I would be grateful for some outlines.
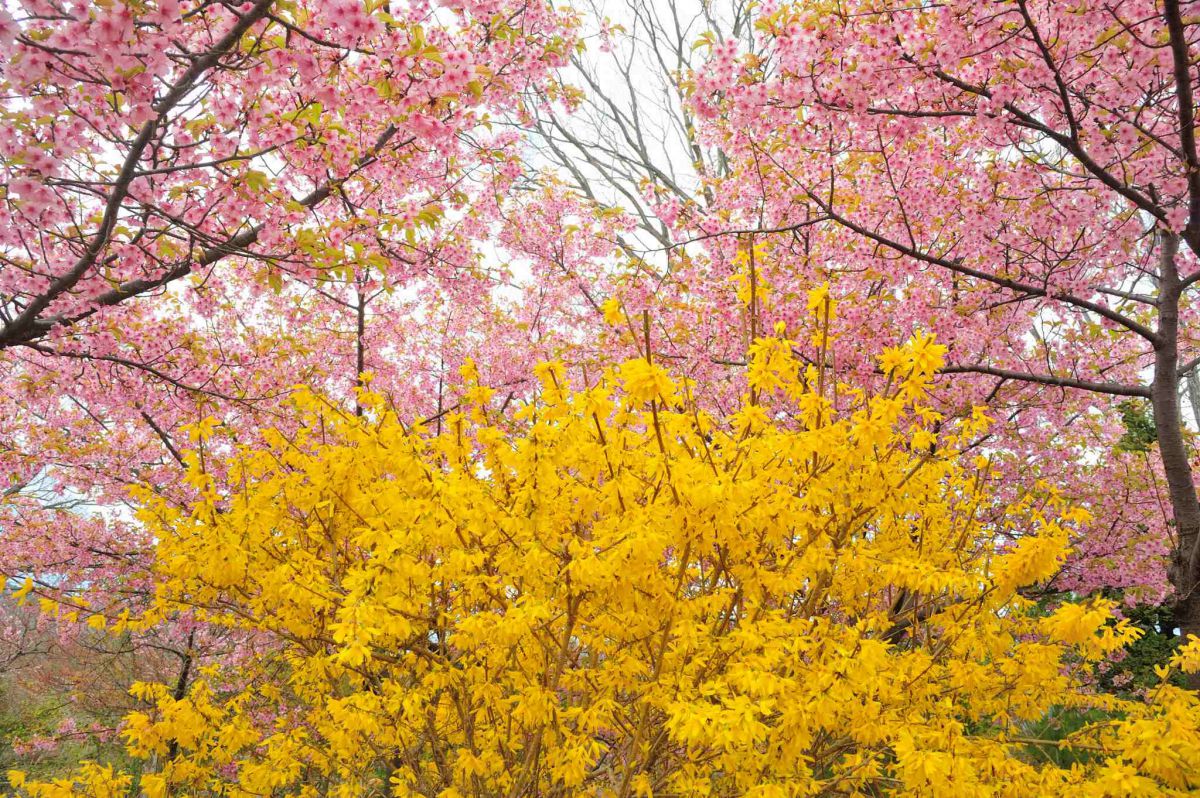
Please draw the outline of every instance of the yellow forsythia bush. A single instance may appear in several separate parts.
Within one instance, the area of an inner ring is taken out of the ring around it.
[[[185,511],[148,500],[143,517],[158,537],[162,580],[157,613],[188,611],[253,636],[264,653],[236,664],[209,667],[181,701],[162,685],[137,688],[155,709],[129,717],[125,733],[131,753],[158,764],[137,779],[91,764],[72,782],[19,785],[28,794],[275,795],[513,796],[1080,796],[1185,795],[1200,787],[1200,709],[1193,695],[1165,683],[1143,703],[1090,694],[1082,683],[1092,663],[1137,635],[1102,602],[1035,614],[1016,590],[1054,573],[1064,553],[1071,510],[1032,497],[1014,518],[1035,519],[1032,529],[985,528],[977,518],[987,479],[957,448],[987,426],[984,414],[952,424],[921,406],[943,350],[925,337],[883,355],[887,392],[869,398],[844,386],[818,394],[819,371],[795,361],[791,342],[777,336],[756,342],[749,376],[754,398],[726,419],[709,416],[657,364],[632,360],[590,389],[569,391],[560,365],[542,367],[540,396],[513,420],[492,417],[490,391],[471,382],[462,411],[442,418],[440,434],[404,423],[370,396],[363,419],[342,413],[309,394],[296,399],[307,421],[298,433],[273,433],[269,449],[243,451],[225,488]],[[1063,709],[1099,708],[1108,719],[1055,743],[1025,739],[1031,722]],[[1176,667],[1200,668],[1196,644],[1177,657]]]

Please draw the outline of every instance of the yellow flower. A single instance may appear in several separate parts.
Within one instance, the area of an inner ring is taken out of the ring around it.
[[[611,326],[620,326],[623,320],[621,305],[618,299],[614,297],[604,301],[601,305],[601,309],[605,322]]]
[[[1200,639],[1193,635],[1189,635],[1186,643],[1175,652],[1171,658],[1171,665],[1178,668],[1186,673],[1195,673],[1200,672]]]
[[[620,374],[625,390],[634,398],[640,401],[658,400],[669,403],[675,400],[676,387],[665,370],[656,364],[652,364],[643,359],[631,359],[621,365]]]
[[[561,363],[555,362],[542,362],[534,366],[534,373],[545,388],[564,386],[565,378],[565,369]]]
[[[808,292],[806,304],[807,310],[822,317],[825,313],[827,308],[831,318],[838,303],[832,299],[830,292],[830,287],[828,283],[824,283]]]
[[[1049,484],[1010,505],[989,494],[953,435],[934,441],[922,399],[940,353],[925,337],[904,346],[899,393],[840,392],[838,402],[805,389],[786,340],[755,341],[756,380],[777,389],[719,413],[699,406],[657,365],[633,359],[584,392],[572,393],[560,363],[537,368],[542,387],[524,415],[447,414],[439,431],[405,426],[389,412],[364,420],[310,395],[297,395],[298,418],[240,450],[214,475],[192,460],[208,495],[182,509],[144,490],[140,517],[155,544],[152,605],[130,624],[188,614],[219,639],[246,641],[253,656],[205,661],[183,696],[170,684],[136,683],[130,692],[142,706],[125,717],[122,734],[133,768],[86,763],[44,782],[10,772],[9,787],[20,798],[114,798],[129,794],[135,767],[146,795],[442,796],[519,795],[753,795],[1036,796],[1186,795],[1200,785],[1200,700],[1168,682],[1137,702],[1096,694],[1087,678],[1093,662],[1137,638],[1108,602],[1066,603],[1046,618],[1019,591],[1057,573],[1069,541],[1062,520],[1083,520]],[[1111,714],[1062,741],[1087,747],[1088,757],[1033,757],[1021,730],[1064,709]],[[1200,641],[1193,638],[1171,660],[1182,671],[1200,670]],[[995,540],[1009,532],[1020,537],[1000,554]]]

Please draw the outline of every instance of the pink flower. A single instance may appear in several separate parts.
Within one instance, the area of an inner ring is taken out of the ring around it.
[[[0,6],[0,48],[9,48],[14,42],[18,33],[18,27],[15,20],[9,12]]]
[[[1168,228],[1175,233],[1180,233],[1187,227],[1189,216],[1189,210],[1185,205],[1181,204],[1167,210],[1166,215],[1166,220]]]

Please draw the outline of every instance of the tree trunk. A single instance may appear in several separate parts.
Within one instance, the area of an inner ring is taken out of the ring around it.
[[[1178,341],[1179,301],[1182,290],[1175,261],[1180,238],[1173,234],[1162,234],[1160,255],[1159,322],[1151,397],[1161,460],[1167,482],[1177,538],[1168,573],[1176,594],[1174,607],[1176,623],[1185,639],[1190,633],[1200,637],[1200,597],[1196,540],[1200,529],[1200,508],[1186,446],[1181,412]],[[1191,687],[1200,689],[1200,674],[1193,675]]]

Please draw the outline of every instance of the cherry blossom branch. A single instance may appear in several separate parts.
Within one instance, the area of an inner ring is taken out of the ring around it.
[[[1165,211],[1148,197],[1118,179],[1093,159],[1081,145],[1078,138],[1062,133],[1049,126],[1032,114],[1021,109],[1012,102],[1006,102],[1002,106],[1026,128],[1043,134],[1057,143],[1080,162],[1082,166],[1106,186],[1131,202],[1137,207],[1159,220],[1166,220]],[[939,79],[967,93],[991,99],[993,93],[985,87],[973,85],[939,69],[935,69],[930,72]],[[914,58],[913,63],[921,68]]]
[[[1063,106],[1063,113],[1069,127],[1071,140],[1077,140],[1079,133],[1079,125],[1073,110],[1067,86],[1048,46],[1045,42],[1030,14],[1026,0],[1018,0],[1018,5],[1023,21],[1033,40],[1041,56],[1043,61],[1051,72]]]
[[[188,94],[202,75],[218,63],[219,59],[233,48],[253,25],[265,17],[274,0],[258,0],[207,53],[196,58],[165,95],[151,107],[156,115],[144,123],[129,149],[105,206],[100,225],[84,252],[70,269],[52,282],[45,292],[38,295],[10,322],[0,329],[0,348],[25,340],[40,314],[58,297],[72,289],[92,267],[109,240],[117,224],[118,214],[136,174],[137,166],[163,120]]]
[[[276,397],[280,394],[263,397],[241,397],[228,395],[199,385],[193,385],[171,376],[155,366],[120,356],[85,352],[75,352],[56,349],[33,342],[23,342],[17,345],[39,352],[44,355],[92,362],[105,362],[145,372],[183,391],[205,395],[218,399],[222,399],[248,405],[253,402]],[[205,382],[211,382],[211,377]]]
[[[102,308],[114,306],[130,298],[165,286],[199,269],[212,265],[225,258],[236,255],[254,256],[247,249],[257,242],[264,228],[261,223],[243,231],[204,251],[196,261],[183,262],[155,278],[128,281],[94,298],[89,309],[73,316],[57,316],[32,321],[23,332],[18,331],[17,320],[0,331],[0,349],[15,345],[21,345],[45,336],[55,326],[70,326],[89,317]],[[359,160],[355,168],[343,177],[327,181],[298,201],[299,206],[310,210],[329,197],[335,188],[350,179],[377,160],[379,154],[399,130],[395,125],[389,125],[377,138],[372,146]],[[397,145],[402,147],[412,143],[416,138],[410,137]]]
[[[969,373],[1000,377],[1004,379],[1082,390],[1111,395],[1150,398],[1150,388],[1110,382],[1098,382],[1081,379],[1007,369],[981,365],[947,365],[941,369],[940,373],[952,374]]]
[[[1181,365],[1177,371],[1177,375],[1182,378],[1183,377],[1194,370],[1198,366],[1200,366],[1200,356],[1196,356],[1185,363],[1186,364]]]
[[[668,251],[695,243],[721,237],[730,236],[789,233],[827,221],[832,221],[833,217],[826,215],[811,218],[799,223],[771,228],[749,228],[724,230],[700,235],[674,242],[667,246],[658,248],[642,249],[644,253]]]
[[[187,465],[181,453],[174,445],[166,431],[144,410],[139,410],[139,414],[143,420],[147,423],[168,451],[180,466],[186,469]]]
[[[1178,0],[1165,0],[1164,8],[1172,57],[1177,111],[1180,128],[1180,140],[1187,170],[1189,209],[1188,222],[1184,234],[1190,245],[1200,226],[1200,160],[1197,156],[1195,133],[1194,99],[1192,94],[1191,59]]]
[[[903,244],[865,227],[834,210],[831,205],[806,187],[802,186],[807,196],[832,220],[854,232],[902,255],[970,277],[976,278],[1004,288],[1032,296],[1056,300],[1093,312],[1135,333],[1150,342],[1157,344],[1159,335],[1144,325],[1101,305],[1073,295],[1052,292],[1042,287],[1007,278],[967,266],[961,260],[937,256]]]

